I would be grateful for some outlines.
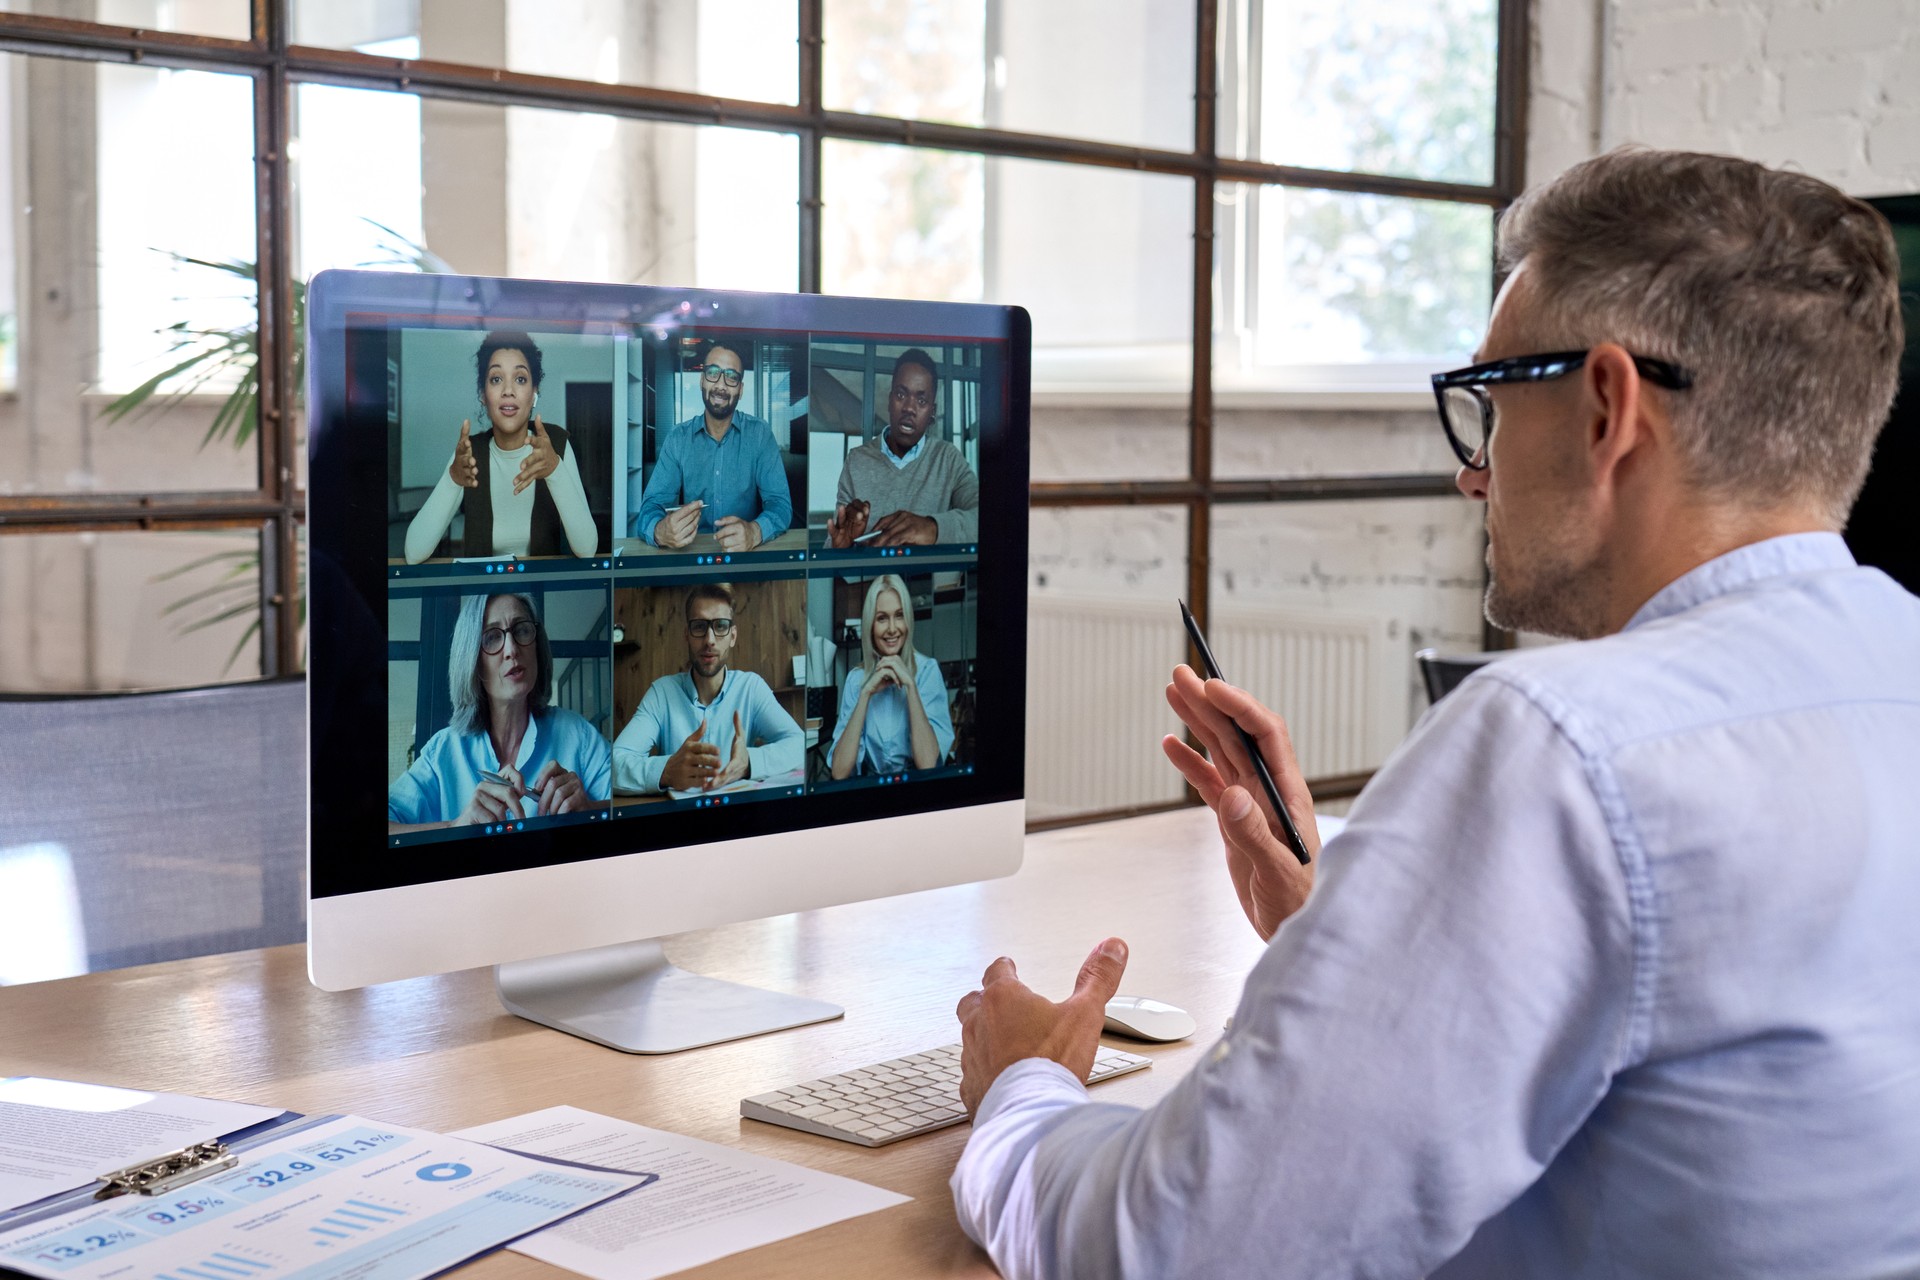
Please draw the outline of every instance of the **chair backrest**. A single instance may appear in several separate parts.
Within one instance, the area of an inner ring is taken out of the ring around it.
[[[4,896],[10,856],[38,870],[18,882],[49,885],[48,860],[64,861],[76,903],[45,902],[49,920],[64,910],[78,917],[89,971],[304,940],[306,809],[306,682],[294,678],[154,693],[0,696],[0,840],[0,896]]]
[[[1503,655],[1495,652],[1444,655],[1431,647],[1416,652],[1415,657],[1431,704],[1437,702],[1479,668]]]

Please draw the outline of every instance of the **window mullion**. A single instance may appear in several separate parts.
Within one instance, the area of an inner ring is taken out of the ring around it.
[[[263,37],[273,60],[257,80],[255,102],[257,275],[259,316],[259,438],[262,489],[276,504],[262,531],[259,582],[262,675],[273,676],[300,670],[299,625],[302,592],[295,517],[298,502],[294,482],[298,438],[293,369],[304,335],[294,332],[290,189],[287,161],[290,105],[286,60],[290,0],[256,0],[256,17],[264,20]]]

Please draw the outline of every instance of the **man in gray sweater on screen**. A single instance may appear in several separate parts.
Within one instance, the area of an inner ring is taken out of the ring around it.
[[[916,347],[903,353],[895,363],[888,402],[888,430],[848,453],[839,479],[835,513],[827,527],[829,545],[840,549],[857,545],[887,547],[975,542],[978,531],[978,482],[962,451],[943,438],[928,435],[938,407],[938,375],[932,356]]]

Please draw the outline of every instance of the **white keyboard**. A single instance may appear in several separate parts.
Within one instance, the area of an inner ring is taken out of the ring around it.
[[[961,1045],[954,1044],[744,1099],[740,1105],[741,1116],[874,1148],[965,1121],[967,1117],[958,1093],[961,1076]],[[1151,1066],[1151,1058],[1101,1046],[1087,1083],[1092,1084]]]

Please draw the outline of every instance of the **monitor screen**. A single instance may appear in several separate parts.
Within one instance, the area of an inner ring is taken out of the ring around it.
[[[685,927],[915,888],[1007,871],[920,837],[879,854],[870,845],[897,818],[972,839],[946,816],[1020,803],[1024,768],[1028,329],[1019,308],[329,271],[309,284],[311,885],[315,980],[372,972],[340,954],[366,930],[334,927],[348,903],[396,891],[478,912],[586,892],[591,879],[526,879],[545,869],[617,861],[639,925]],[[392,976],[539,953],[538,929],[506,942],[439,950],[425,943],[379,972]],[[798,863],[791,890],[715,895],[705,866],[743,849],[734,871],[762,878],[779,859]],[[617,940],[610,925],[553,940],[550,951]]]
[[[1876,442],[1871,469],[1844,531],[1852,553],[1861,564],[1880,568],[1911,592],[1920,593],[1920,540],[1913,537],[1910,501],[1916,482],[1920,482],[1920,195],[1880,197],[1868,201],[1891,222],[1900,263],[1901,298],[1906,334],[1898,391],[1889,418]]]

